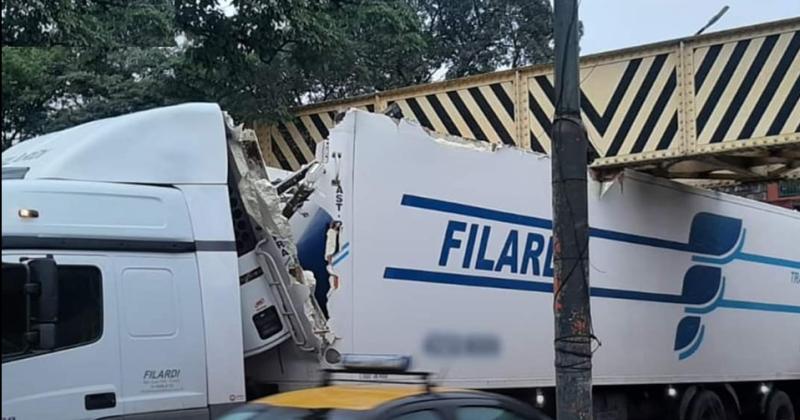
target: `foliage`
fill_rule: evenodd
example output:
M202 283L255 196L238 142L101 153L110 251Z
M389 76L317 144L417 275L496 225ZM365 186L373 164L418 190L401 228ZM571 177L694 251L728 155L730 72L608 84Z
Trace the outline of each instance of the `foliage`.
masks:
M47 106L59 90L57 72L55 64L63 61L63 52L55 49L43 49L2 47L2 84L3 130L3 149L9 146L12 140L24 138L37 133L37 128L44 126L47 120Z
M173 100L162 87L172 73L171 66L178 57L174 47L171 3L163 0L158 1L12 0L3 3L3 46L2 50L3 78L3 149L14 141L95 119L165 104Z
M212 96L234 115L246 118L284 116L290 107L303 103L371 92L425 81L431 66L425 62L426 45L416 15L406 2L400 0L318 1L279 0L271 2L269 7L263 6L264 1L234 0L231 5L237 12L229 17L210 0L201 0L202 6L188 5L178 8L178 23L191 41L187 53L190 64L181 75L193 73L192 85L196 91L201 87L211 87Z
M427 34L432 41L432 51L436 61L446 66L446 78L453 78L494 71L499 68L514 67L552 61L552 9L549 0L413 0L415 7L419 12Z
M184 101L216 101L236 118L245 120L286 118L290 107L309 102L352 96L430 81L435 74L456 77L551 59L551 10L548 0L226 0L225 8L216 0L11 0L3 2L3 149L13 141L98 118Z
M91 47L110 49L129 46L150 47L171 45L173 32L172 15L172 2L168 0L8 0L3 2L2 10L3 26L3 46L25 47L69 46L82 48Z
M430 38L422 30L417 15L407 2L400 0L352 2L332 7L329 12L334 23L332 30L336 35L335 44L322 49L299 51L295 58L295 64L301 69L312 101L325 100L363 94L416 84L428 81L435 65L430 56Z

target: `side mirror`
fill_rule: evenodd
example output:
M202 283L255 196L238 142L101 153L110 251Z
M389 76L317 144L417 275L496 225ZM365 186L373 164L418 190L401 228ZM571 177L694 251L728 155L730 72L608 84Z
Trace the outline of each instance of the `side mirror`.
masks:
M26 289L37 304L30 306L32 319L31 332L36 332L29 336L34 346L41 350L51 350L56 347L59 306L58 273L57 263L51 258L38 258L27 261L30 275Z

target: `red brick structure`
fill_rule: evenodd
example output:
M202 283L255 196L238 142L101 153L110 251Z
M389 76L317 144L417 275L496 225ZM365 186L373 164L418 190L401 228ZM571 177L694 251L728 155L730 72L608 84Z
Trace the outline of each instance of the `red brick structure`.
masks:
M766 197L765 201L780 206L800 211L800 180L789 180L767 184Z
M782 181L769 183L752 183L720 187L714 188L723 192L773 204L779 206L800 211L800 180L786 180Z

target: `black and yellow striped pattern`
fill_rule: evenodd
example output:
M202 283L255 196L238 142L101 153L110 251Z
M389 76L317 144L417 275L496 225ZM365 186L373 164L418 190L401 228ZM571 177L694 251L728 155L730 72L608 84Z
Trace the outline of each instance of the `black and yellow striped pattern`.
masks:
M404 118L409 118L434 131L466 138L515 146L515 107L513 97L514 89L513 82L507 81L453 90L432 93L389 101L388 105L395 103L399 106Z
M298 116L295 120L276 124L272 129L271 135L273 139L272 152L279 163L281 167L295 169L314 159L316 144L328 136L328 131L334 124L335 111L325 112Z
M706 155L748 153L755 148L797 148L800 140L800 18L589 57L581 62L582 118L597 157L593 167L617 167L635 162L648 166ZM296 169L313 158L316 144L326 137L337 113L352 107L380 112L394 103L405 118L412 119L435 132L549 153L551 148L551 131L555 110L553 69L549 66L533 66L426 85L409 87L358 98L303 107L292 121L256 128L268 163L288 169Z
M268 150L266 159L272 164L285 169L295 170L314 159L317 144L327 137L330 129L335 125L335 117L338 110L327 110L327 111L303 114L297 115L295 119L260 128L256 130L260 138L268 139L269 146L261 149ZM353 107L363 109L373 112L375 107L371 104Z
M792 31L725 43L718 43L693 49L695 109L695 131L698 145L702 146L746 139L752 139L800 132L800 40L800 32Z
M614 63L586 67L582 68L581 99L582 117L588 131L590 142L600 157L610 157L669 149L678 136L677 103L677 83L676 54L663 53L654 56L640 57ZM553 75L549 74L531 77L528 82L529 92L530 143L533 150L550 153L552 116L555 112Z

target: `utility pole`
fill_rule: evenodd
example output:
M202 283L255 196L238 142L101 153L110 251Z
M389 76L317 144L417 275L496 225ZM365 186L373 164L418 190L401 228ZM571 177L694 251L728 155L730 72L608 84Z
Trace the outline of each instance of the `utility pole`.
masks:
M589 237L587 188L587 134L581 121L578 52L578 0L554 0L555 74L556 114L551 134L552 142L551 155L552 163L554 263L554 295L556 394L556 415L558 420L587 420L592 418L591 371L592 345L593 341L589 293Z

